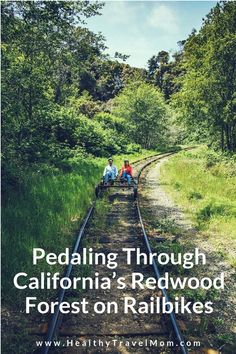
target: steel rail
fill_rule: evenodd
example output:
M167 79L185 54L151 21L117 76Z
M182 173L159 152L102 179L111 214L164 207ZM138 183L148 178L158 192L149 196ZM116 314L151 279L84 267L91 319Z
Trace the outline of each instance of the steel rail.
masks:
M51 341L52 340L54 336L60 320L60 316L62 315L60 312L60 304L61 304L63 300L65 295L66 289L62 288L61 287L58 296L58 304L49 324L49 326L45 341ZM71 254L78 252L82 237L85 229L91 217L93 211L95 207L95 202L93 202L93 204L88 211L88 212L84 220L76 240L73 250ZM66 269L64 277L68 278L72 275L71 274L73 266L70 262ZM43 354L47 354L50 348L50 347L45 345L44 341L44 347L42 351ZM70 261L74 258L71 255Z
M62 315L60 311L60 305L65 297L66 289L60 288L58 295L58 305L50 320L48 330L46 336L44 340L44 345L42 349L42 354L48 354L51 347L46 346L45 342L51 342L62 320ZM81 227L71 254L78 252L85 229L90 219L95 208L96 200L95 198L92 205L89 209L84 219L83 223ZM170 153L153 155L132 162L132 164L138 163L144 160L151 159L151 160L142 166L137 176L137 182L141 174L144 169L149 165L165 157L176 153L176 151ZM143 223L142 219L139 205L139 201L137 199L137 205L139 218L142 228L147 248L151 253L151 248L148 239ZM179 341L183 341L183 338L175 318L174 314L172 314L171 318L173 322L172 323ZM65 270L64 277L70 278L73 267L71 261ZM160 274L157 266L155 263L154 269L157 276L160 277ZM188 352L181 347L183 354ZM168 295L164 295L168 300ZM153 159L150 158L154 157Z
M164 154L171 154L176 153L182 150L176 150L178 149L174 150L173 148L173 151L171 151L164 153L165 152L160 152L156 154L150 155L143 158L141 158L137 160L132 161L131 164L134 164L138 163L142 161L144 161L153 157L157 157L159 156L160 158L160 155L164 157ZM184 150L187 148L182 149Z
M174 330L175 335L179 343L181 351L183 354L187 354L188 352L184 339L176 319L174 312L170 312L169 314L172 326ZM139 197L137 194L137 209L140 223L144 238L146 246L147 249L149 254L152 253L152 249L146 232L141 214L140 202L139 201ZM161 274L158 267L156 262L154 258L153 261L152 265L157 279L161 279ZM152 161L150 161L141 168L138 174L138 181L140 177L143 170L149 165L155 162L160 159L164 158L164 156L161 156L161 157L157 158ZM161 291L167 302L171 302L170 301L166 288L162 288ZM169 156L175 153L170 153L166 155L165 156ZM167 305L167 308L170 309L170 305Z

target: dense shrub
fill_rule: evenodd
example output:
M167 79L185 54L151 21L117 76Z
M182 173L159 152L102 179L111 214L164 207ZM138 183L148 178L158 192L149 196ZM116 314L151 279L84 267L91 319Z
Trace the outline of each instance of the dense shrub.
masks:
M141 82L135 82L123 88L125 89L114 99L114 104L113 113L118 117L126 119L126 131L132 142L139 144L145 149L156 148L167 144L168 136L167 131L168 110L162 94L155 88L152 85Z
M128 144L126 148L126 152L129 153L141 152L142 149L140 145L135 143L131 143L129 144Z
M126 133L126 131L127 123L125 119L118 117L106 112L99 112L101 113L96 114L94 118L99 122L101 123L104 128L112 129L117 131L117 133Z

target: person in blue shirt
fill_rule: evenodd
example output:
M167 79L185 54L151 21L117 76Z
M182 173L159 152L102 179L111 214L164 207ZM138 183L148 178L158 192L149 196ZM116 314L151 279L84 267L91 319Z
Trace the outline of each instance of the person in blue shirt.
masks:
M108 159L108 164L105 168L103 174L103 179L105 184L107 184L109 180L110 181L113 183L116 178L118 174L117 166L113 165L113 159L111 158Z

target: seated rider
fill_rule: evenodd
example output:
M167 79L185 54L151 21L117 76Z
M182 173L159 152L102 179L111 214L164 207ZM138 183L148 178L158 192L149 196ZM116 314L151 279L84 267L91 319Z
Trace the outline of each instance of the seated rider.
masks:
M130 186L132 177L132 166L130 165L128 160L124 160L124 165L121 170L120 174L121 180L127 180L128 184L128 186Z
M118 174L118 171L115 165L113 165L113 160L114 159L110 158L108 160L108 165L105 167L103 175L103 179L105 184L107 184L111 179L112 183L113 183L116 178Z

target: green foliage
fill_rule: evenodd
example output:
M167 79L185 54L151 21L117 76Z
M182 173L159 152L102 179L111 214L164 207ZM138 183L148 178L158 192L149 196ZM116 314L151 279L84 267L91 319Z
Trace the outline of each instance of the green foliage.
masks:
M131 143L127 145L126 150L127 153L140 153L142 150L141 146L139 144L133 143Z
M118 133L121 134L121 133L125 134L126 128L126 120L122 118L116 116L106 112L103 112L96 114L94 118L99 122L101 123L104 128L112 129Z
M103 47L102 39L88 31L74 25L82 23L82 18L97 14L102 5L89 3L36 1L24 2L7 2L2 3L2 86L4 93L2 100L2 106L3 174L13 180L19 180L24 173L25 167L33 163L51 162L53 159L64 158L70 154L68 148L75 143L71 133L66 143L57 140L54 135L55 127L55 113L58 109L57 105L65 102L65 98L78 93L78 64L91 60L95 54L99 56ZM59 120L59 126L65 124ZM70 129L74 128L70 120ZM79 56L83 53L83 57Z
M179 189L180 191L182 187L182 183L178 182L175 182L174 185L175 190L179 191Z
M178 110L179 116L186 126L189 132L197 132L197 138L204 139L216 147L220 146L222 150L236 151L236 127L235 104L236 77L235 72L236 34L235 30L236 12L236 4L233 2L221 2L214 7L207 16L199 32L193 31L184 44L182 55L179 66L184 73L177 81L180 86L180 91L174 95L173 101L174 107Z
M170 99L172 94L177 90L178 86L175 81L176 77L177 77L181 74L181 70L178 67L178 63L181 57L177 54L174 55L174 60L170 61L170 56L168 52L164 51L160 51L157 55L152 56L148 61L148 81L152 83L160 89L164 96L166 100Z
M201 193L194 191L190 191L188 197L188 199L192 200L191 199L199 200L203 198L203 195L202 197Z
M125 86L130 82L134 80L135 81L138 79L146 79L146 73L144 69L134 68L129 66L128 64L120 63L117 61L112 61L107 57L103 56L96 58L96 61L92 61L88 63L86 68L81 72L80 77L80 86L81 90L87 90L95 100L107 101L115 97L120 91Z
M66 103L66 107L71 107L78 115L81 114L85 115L86 117L93 118L95 114L97 114L101 109L100 102L96 101L94 101L92 97L88 92L89 91L83 91L81 95L79 97L73 96L69 97L69 98Z
M223 204L219 204L211 202L210 203L206 205L201 209L199 211L197 214L197 219L201 222L205 222L209 220L211 218L218 215L221 216L227 216L229 213L227 206Z
M113 113L117 116L123 118L127 121L127 136L134 140L134 142L139 144L144 148L155 148L158 146L165 144L167 115L168 112L161 93L151 85L141 82L128 85L115 99Z
M102 172L105 160L95 160L91 158L86 159L79 157L71 160L72 168L72 172L66 174L62 173L58 170L44 175L40 174L41 173L24 175L24 189L17 191L9 191L4 196L3 202L4 206L2 230L2 243L4 270L2 279L4 292L3 297L4 301L21 301L20 293L12 285L12 280L14 273L21 271L25 271L32 275L40 269L32 269L32 251L33 247L40 247L44 248L48 251L61 252L65 246L73 243L73 233L80 223L87 208L93 198L94 188ZM41 266L44 271L50 271L50 267L46 263ZM14 242L14 248L10 247Z
M104 39L101 35L97 35L82 26L85 18L98 14L103 5L103 3L46 1L14 2L5 1L2 5L2 86L4 93L2 100L2 112L3 120L2 124L4 189L9 187L8 181L13 185L19 185L26 170L42 164L59 165L61 161L71 157L78 151L99 156L108 155L125 151L128 142L123 134L125 129L124 120L112 118L112 124L105 124L105 119L92 119L102 111L102 101L107 100L114 97L134 75L142 75L144 71L111 60L103 54L105 48Z
M217 336L219 341L220 341L221 345L223 342L224 346L226 344L232 344L232 347L235 346L235 335L231 333L222 333ZM233 348L232 349L233 351Z
M78 115L74 107L66 108L62 107L58 112L54 112L53 124L53 130L54 136L59 143L65 144L72 149L82 148L88 153L92 154L96 156L104 156L113 154L121 152L121 147L117 143L117 132L109 128L104 129L103 125L96 120L92 120L83 115Z

